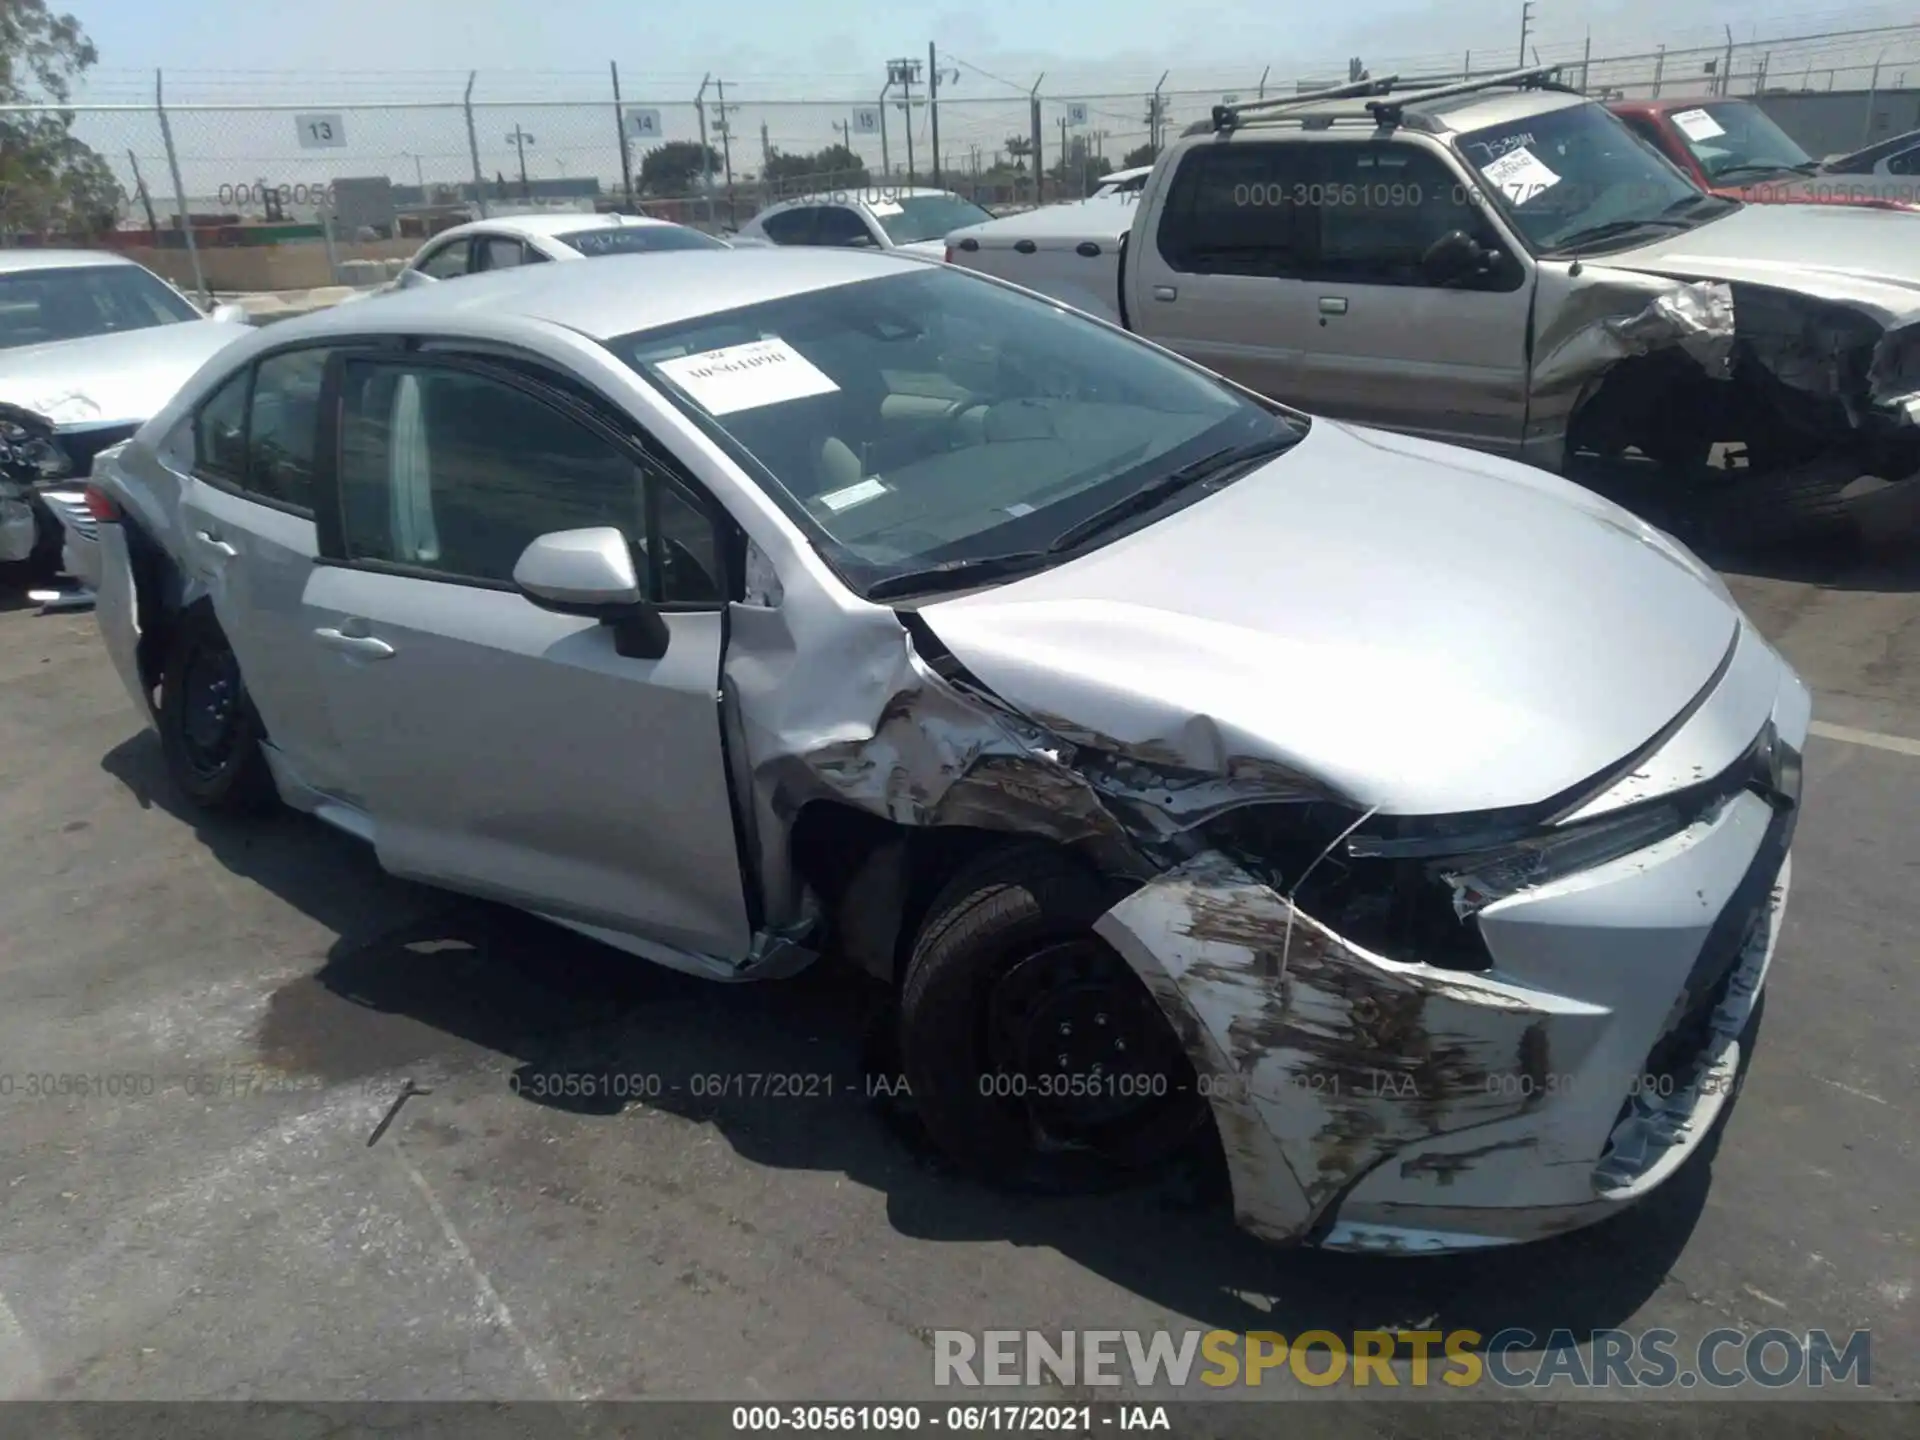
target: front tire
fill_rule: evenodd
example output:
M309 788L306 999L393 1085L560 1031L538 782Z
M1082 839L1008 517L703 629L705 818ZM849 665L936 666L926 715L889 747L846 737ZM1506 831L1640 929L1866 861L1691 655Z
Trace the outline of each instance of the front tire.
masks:
M261 745L264 731L243 682L236 658L211 611L199 607L182 615L164 665L157 722L170 779L192 805L213 813L260 814L274 807L279 797Z
M1208 1113L1185 1055L1158 1004L1123 959L1093 933L1091 926L1123 893L1055 848L1026 843L991 852L957 874L929 907L906 974L899 1005L900 1058L921 1122L936 1145L964 1168L989 1181L1055 1191L1105 1188L1168 1161L1200 1133Z

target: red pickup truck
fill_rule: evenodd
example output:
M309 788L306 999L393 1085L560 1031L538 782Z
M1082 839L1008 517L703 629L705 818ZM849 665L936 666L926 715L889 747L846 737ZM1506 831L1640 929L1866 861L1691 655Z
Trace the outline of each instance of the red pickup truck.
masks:
M1803 203L1860 205L1920 211L1920 182L1893 177L1845 175L1825 171L1755 103L1739 98L1616 100L1608 107L1636 134L1659 151L1706 191L1750 203Z

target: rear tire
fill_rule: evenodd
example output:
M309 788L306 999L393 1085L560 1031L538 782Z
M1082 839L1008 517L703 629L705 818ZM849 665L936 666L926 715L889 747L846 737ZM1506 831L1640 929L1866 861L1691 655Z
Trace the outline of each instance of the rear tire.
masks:
M209 610L197 607L179 617L163 671L157 722L170 778L183 796L198 808L214 813L261 814L275 807L279 797L261 743L265 732L246 690L227 639Z
M933 902L915 944L899 1003L899 1054L918 1116L933 1143L965 1169L996 1183L1053 1191L1104 1188L1161 1165L1202 1132L1208 1113L1189 1063L1159 1006L1122 958L1091 932L1092 925L1120 896L1114 887L1051 846L1024 844L990 852L957 874Z

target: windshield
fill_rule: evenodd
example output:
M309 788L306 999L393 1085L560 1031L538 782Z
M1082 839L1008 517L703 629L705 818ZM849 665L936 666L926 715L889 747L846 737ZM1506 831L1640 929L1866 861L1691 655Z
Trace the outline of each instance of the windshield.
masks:
M152 274L135 264L43 268L0 275L0 348L12 348L146 328L202 318L192 305Z
M642 253L730 248L723 242L694 229L674 224L612 226L562 233L553 238L587 257Z
M1668 118L1710 180L1737 173L1742 178L1817 167L1815 161L1757 106L1743 101L1723 101L1671 112Z
M870 203L869 207L895 246L942 238L953 230L992 219L992 215L981 207L955 194L901 196Z
M1525 237L1536 250L1552 251L1590 230L1603 227L1633 244L1649 237L1635 225L1680 226L1716 217L1732 206L1691 206L1707 197L1676 168L1632 135L1620 120L1598 104L1588 102L1464 133L1456 141L1462 155L1504 203Z
M611 347L718 435L855 589L934 565L1042 549L1080 521L1207 455L1301 427L1197 370L1063 308L942 267L894 275L785 298L619 339Z

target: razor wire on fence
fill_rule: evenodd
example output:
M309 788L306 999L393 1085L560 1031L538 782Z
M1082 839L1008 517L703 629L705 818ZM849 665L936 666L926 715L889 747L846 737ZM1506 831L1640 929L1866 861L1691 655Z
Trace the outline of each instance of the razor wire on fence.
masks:
M1270 65L1240 86L1217 74L1210 85L1098 86L1026 87L971 66L934 72L942 88L928 86L917 62L866 94L836 99L776 97L769 81L707 78L693 94L661 95L658 80L623 87L616 67L596 94L497 99L471 74L440 99L178 103L156 82L151 102L0 107L0 244L102 243L149 251L168 277L200 289L283 288L288 274L330 284L356 259L390 263L439 228L471 217L536 210L627 210L726 232L776 200L864 186L937 185L996 208L1081 197L1107 172L1143 162L1218 104L1307 92L1365 74L1440 85L1509 71L1521 56L1463 51L1454 62L1441 57L1275 79ZM1810 36L1595 56L1589 44L1534 48L1526 63L1558 66L1563 82L1603 100L1866 92L1859 143L1870 143L1902 108L1875 104L1920 77L1920 24ZM302 270L247 263L227 252L301 238L321 241L325 253ZM211 278L201 257L217 250L221 261Z

